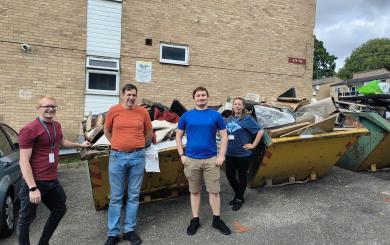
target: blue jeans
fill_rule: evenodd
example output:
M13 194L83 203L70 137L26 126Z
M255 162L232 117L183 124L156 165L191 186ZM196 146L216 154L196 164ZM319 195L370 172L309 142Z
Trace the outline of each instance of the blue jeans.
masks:
M128 189L128 193L124 223L124 232L134 231L136 226L136 219L139 203L139 196L144 174L145 162L145 150L143 149L130 153L116 151L112 150L110 154L109 163L109 171L110 193L111 196L108 211L108 236L120 236L120 218L126 180L127 177Z

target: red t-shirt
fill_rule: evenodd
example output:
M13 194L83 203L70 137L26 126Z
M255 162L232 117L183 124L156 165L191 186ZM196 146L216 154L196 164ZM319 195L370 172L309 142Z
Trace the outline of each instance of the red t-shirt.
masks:
M49 163L50 145L50 139L44 127L41 123L38 118L33 121L20 130L19 135L19 143L20 149L32 149L32 155L31 153L30 163L34 179L37 180L52 180L57 179L57 169L59 157L59 143L63 138L63 136L60 123L56 122L52 123L46 122L45 123L50 133L50 135L53 141L54 135L54 124L56 128L56 140L54 149L55 163Z
M112 130L111 147L116 150L129 151L144 147L145 145L145 139L144 132L152 128L151 120L149 115L146 109L142 107L137 105L131 109L125 109L121 103L110 108L106 116L105 123L105 127Z

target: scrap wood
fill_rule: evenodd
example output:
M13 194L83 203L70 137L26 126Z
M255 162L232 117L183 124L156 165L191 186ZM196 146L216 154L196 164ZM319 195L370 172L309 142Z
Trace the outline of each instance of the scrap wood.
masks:
M303 102L303 100L296 102L280 101L279 102L277 98L265 98L264 102L263 102L266 106L268 103L268 105L279 108L287 108L293 111L294 111L298 110L296 109L304 105L306 105L307 104ZM300 104L302 103L303 105Z
M107 149L107 151L97 150L92 150L82 149L80 152L80 159L83 160L89 160L97 156L104 155L108 155L109 153Z
M100 138L101 134L102 136L104 132L103 131L103 127L104 126L100 125L98 126L97 126L88 132L85 133L85 137L89 142L93 143L99 138Z
M99 113L96 119L95 126L103 126L104 124L104 119L105 119L102 113Z
M332 132L335 126L335 123L337 115L334 115L320 122L312 124L309 125L296 130L282 135L280 137L298 136L305 133L306 134L312 134L328 132Z
M88 116L86 120L85 129L85 131L89 132L92 128L92 112L89 112Z
M298 129L309 125L313 123L311 122L304 122L296 124L295 124L288 126L276 129L275 129L268 131L269 135L271 138L275 138L279 137L284 134L294 131Z
M289 102L293 102L297 103L303 100L304 99L292 97L278 97L277 100L280 101Z

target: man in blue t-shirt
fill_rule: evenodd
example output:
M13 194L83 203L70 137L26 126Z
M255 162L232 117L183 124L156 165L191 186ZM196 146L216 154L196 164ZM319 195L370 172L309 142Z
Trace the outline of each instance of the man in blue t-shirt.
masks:
M205 185L209 195L209 200L213 215L212 226L225 235L231 234L231 230L226 225L220 218L220 166L224 163L228 137L224 121L222 117L218 112L208 109L207 104L209 95L207 89L203 87L198 87L193 92L193 97L195 104L195 109L184 113L180 119L176 136L176 141L179 155L184 166L184 172L188 180L191 199L190 198L193 217L187 229L187 235L194 235L200 226L199 219L200 196L202 180L202 176L204 176ZM216 136L217 130L221 138L220 150L217 154ZM186 151L184 154L182 140L185 131L187 138Z

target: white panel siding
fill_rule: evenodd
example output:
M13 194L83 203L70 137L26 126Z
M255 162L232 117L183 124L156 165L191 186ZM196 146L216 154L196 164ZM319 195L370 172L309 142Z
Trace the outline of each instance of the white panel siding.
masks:
M90 111L93 114L97 114L108 111L109 108L114 105L119 103L119 98L118 96L98 95L90 94L86 94L85 97L85 106L84 115L88 115Z
M122 3L113 1L101 0L88 0L87 29L87 55L102 56L118 58L120 57L121 33L121 25Z

